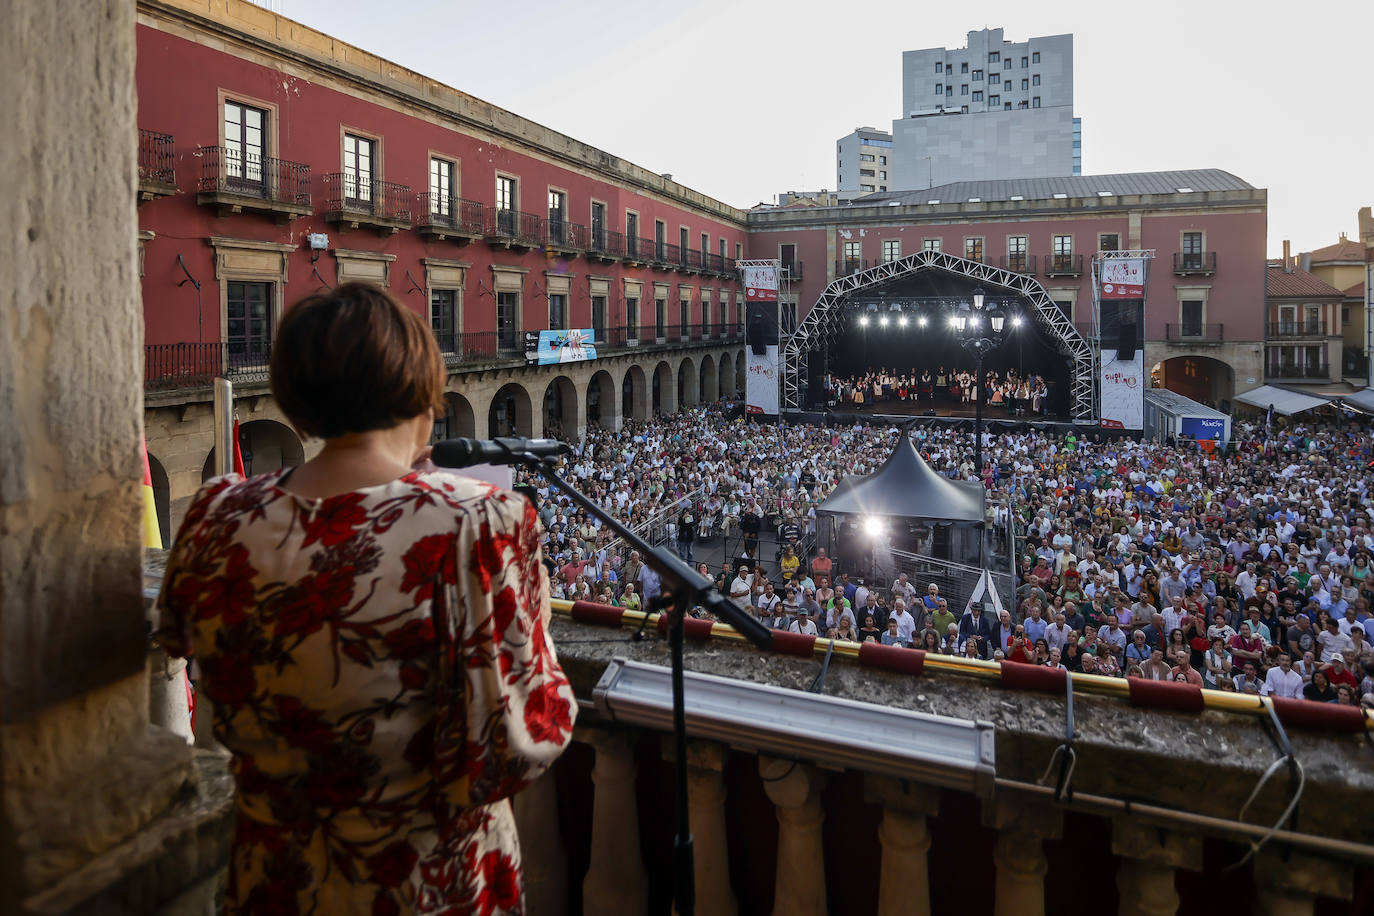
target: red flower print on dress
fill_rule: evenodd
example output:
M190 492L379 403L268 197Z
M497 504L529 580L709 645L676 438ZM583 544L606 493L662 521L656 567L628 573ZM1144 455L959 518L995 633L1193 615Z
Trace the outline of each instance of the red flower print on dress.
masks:
M562 743L564 735L572 730L569 701L559 693L561 684L556 681L547 681L532 689L526 698L524 709L524 721L526 729L535 742L545 741Z
M367 510L361 505L366 496L361 493L351 493L326 500L309 516L305 525L305 538L301 546L308 547L317 541L326 547L332 547L351 539L367 521Z
M267 721L271 730L285 739L289 745L303 749L315 754L326 753L335 738L332 728L323 719L320 711L306 707L299 698L287 695L277 694L271 698L277 718Z
M417 602L432 599L435 580L452 583L456 577L456 556L455 552L456 534L439 534L424 537L415 542L402 558L405 571L400 590L407 593L417 589L415 597Z
M243 705L253 696L258 688L252 659L241 655L213 655L199 659L207 696L218 706L223 707L227 711Z
M521 900L520 875L518 870L510 857L498 851L492 851L483 856L480 865L484 886L478 897L476 912L481 916L487 916L496 911L519 911Z
M276 616L274 635L277 639L290 635L303 636L318 630L326 620L344 610L352 600L354 583L350 570L345 569L307 575L282 595L274 610Z
M432 618L426 617L419 619L412 619L386 633L383 641L386 650L390 657L406 661L431 655L435 650L435 636Z

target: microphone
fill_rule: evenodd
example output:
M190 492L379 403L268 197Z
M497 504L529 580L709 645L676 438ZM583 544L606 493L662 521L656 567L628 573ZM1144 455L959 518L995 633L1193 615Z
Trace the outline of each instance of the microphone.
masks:
M441 441L432 446L431 461L438 467L463 468L481 464L508 465L520 463L526 454L544 461L572 451L567 444L558 440L545 438L529 439L518 437L502 437L490 440L455 438Z

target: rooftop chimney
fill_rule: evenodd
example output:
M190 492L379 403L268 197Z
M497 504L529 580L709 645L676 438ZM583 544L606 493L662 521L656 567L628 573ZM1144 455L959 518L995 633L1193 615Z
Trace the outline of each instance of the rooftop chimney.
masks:
M1283 242L1283 270L1287 273L1293 273L1293 267L1291 253L1291 241L1286 239Z

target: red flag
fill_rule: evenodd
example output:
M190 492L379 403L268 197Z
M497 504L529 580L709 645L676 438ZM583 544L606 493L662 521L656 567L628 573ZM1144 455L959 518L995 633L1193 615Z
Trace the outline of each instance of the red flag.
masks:
M239 433L239 421L234 418L233 425L233 452L232 471L242 477L247 477L240 444Z

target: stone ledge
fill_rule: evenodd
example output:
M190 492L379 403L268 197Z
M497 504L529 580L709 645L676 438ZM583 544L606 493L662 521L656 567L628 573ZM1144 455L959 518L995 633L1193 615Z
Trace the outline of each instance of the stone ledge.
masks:
M227 757L210 751L196 751L194 763L198 776L197 783L160 816L146 825L132 838L109 849L50 888L25 900L21 912L28 916L95 916L99 914L142 914L209 913L226 870L233 830L234 788Z

